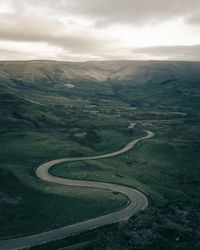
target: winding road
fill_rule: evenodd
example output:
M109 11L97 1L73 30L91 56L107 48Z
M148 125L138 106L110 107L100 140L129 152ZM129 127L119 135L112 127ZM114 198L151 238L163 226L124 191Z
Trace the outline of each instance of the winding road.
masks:
M58 184L74 186L89 187L102 189L106 189L121 193L126 195L129 199L128 206L119 211L115 212L109 214L85 221L46 232L38 234L23 237L0 241L0 250L22 249L26 247L33 246L48 242L57 240L74 235L96 228L117 222L127 219L133 215L140 210L142 210L147 207L148 201L145 195L138 191L134 189L128 187L115 184L100 182L90 181L76 180L66 179L58 177L53 176L49 174L49 169L53 166L59 163L66 162L79 161L100 159L112 157L117 155L122 154L133 148L138 142L153 137L154 133L146 130L147 135L138 139L134 140L128 144L122 149L116 152L111 153L102 155L89 157L85 157L65 158L51 161L44 164L39 167L36 171L37 176L42 180Z

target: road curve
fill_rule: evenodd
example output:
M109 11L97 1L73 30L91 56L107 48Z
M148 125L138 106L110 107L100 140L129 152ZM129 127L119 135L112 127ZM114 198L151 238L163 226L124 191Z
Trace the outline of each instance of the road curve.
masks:
M147 207L148 203L146 196L140 192L134 189L127 187L115 184L100 182L91 181L75 180L61 178L50 175L48 171L51 167L59 163L66 162L78 161L100 159L112 157L117 155L122 154L133 148L138 142L153 137L154 133L146 130L147 135L141 138L134 140L128 144L122 149L116 152L111 153L102 155L89 157L85 157L65 158L51 161L44 164L37 168L36 173L39 178L46 181L58 184L74 186L89 187L102 189L106 189L125 194L129 199L129 205L125 208L119 211L115 212L109 214L85 221L46 232L42 233L18 238L0 241L0 250L22 249L26 247L33 246L48 242L53 241L67 237L99 227L114 223L126 219L130 217L138 211L143 209Z

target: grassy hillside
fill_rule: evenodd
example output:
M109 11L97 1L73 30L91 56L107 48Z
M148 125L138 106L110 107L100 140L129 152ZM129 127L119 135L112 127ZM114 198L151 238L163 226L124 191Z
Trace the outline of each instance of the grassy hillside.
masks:
M200 199L199 193L200 173L199 157L200 93L200 62L167 62L119 61L76 63L45 61L31 61L27 62L0 62L0 155L2 176L6 176L11 180L6 183L0 181L0 202L6 198L18 202L4 203L1 213L2 237L7 237L44 230L84 219L86 215L80 212L76 218L74 211L77 211L83 202L91 217L118 209L126 204L126 199L122 196L95 190L78 190L74 188L68 188L64 189L38 180L35 175L35 169L41 164L47 161L64 157L95 155L115 151L126 145L130 140L143 136L145 129L155 132L156 136L150 140L139 143L135 149L123 155L109 159L57 165L50 171L55 175L73 178L113 182L137 188L145 193L148 197L152 211L148 212L156 216L156 211L165 211L168 215L168 206L176 207L177 202L181 202L181 212L185 210L185 202L191 205L191 209L199 205ZM34 209L44 211L44 204L49 204L46 217L42 214L44 228L36 227L31 219L27 225L33 230L24 229L23 224L34 215L29 211L37 195L44 203L40 202ZM48 217L55 213L57 208L56 204L59 199L66 202L63 211L57 221L48 222ZM10 224L10 218L15 218L15 227L5 226ZM9 193L15 186L20 188L15 189L14 199ZM40 220L39 213L35 218L36 222ZM34 194L26 200L28 193ZM69 212L65 216L64 209ZM141 215L139 222L143 223Z
M58 188L57 193L55 188L45 185L40 185L40 188L36 189L24 183L9 171L4 168L0 168L0 179L1 183L0 202L0 238L18 237L24 235L36 233L71 224L94 217L109 213L111 211L122 208L127 202L127 198L120 194L116 195L108 191L101 192L97 190L95 191L88 188L68 188L64 190Z

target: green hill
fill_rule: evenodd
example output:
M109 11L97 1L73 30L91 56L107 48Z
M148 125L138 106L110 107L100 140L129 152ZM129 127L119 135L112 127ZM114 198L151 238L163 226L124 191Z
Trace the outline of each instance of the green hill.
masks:
M82 162L80 166L74 163L56 165L51 171L54 175L118 183L139 189L147 195L150 209L145 212L155 218L157 214L162 222L165 215L170 217L165 228L159 229L169 233L169 239L173 239L171 232L179 236L180 231L172 218L172 213L179 214L179 208L183 212L193 213L200 202L199 142L200 110L200 62L125 61L88 62L82 63L47 61L21 61L19 62L0 62L0 172L11 181L6 182L1 181L0 188L0 216L2 228L0 238L29 233L38 232L83 220L88 217L88 210L92 217L109 212L126 204L126 198L106 191L102 193L96 190L69 188L64 189L38 180L35 175L36 168L41 164L47 161L64 157L87 156L111 152L119 149L126 145L130 140L143 136L145 129L157 133L153 139L139 143L135 149L120 156L103 160ZM147 249L158 241L162 245L157 237L153 244L150 239L152 232L159 230L157 223L155 228L150 228L144 233L149 240L142 249ZM56 210L56 205L57 200L62 201L63 208L58 219L47 221ZM135 218L141 227L134 237L145 228L145 223L152 224L152 220L143 219L142 214ZM183 221L179 218L178 224L184 224L186 229L190 230L195 227L194 218ZM130 225L124 227L128 234L133 233L131 220ZM5 203L5 197L11 196L11 200L17 200L17 203ZM34 217L34 210L42 209L42 213ZM105 240L110 247L116 247L109 243L115 235ZM82 207L84 202L84 211L77 214L77 209ZM16 222L14 227L8 226L11 219ZM33 205L38 195L41 204ZM40 215L43 222L43 228L39 227ZM11 193L14 184L20 188ZM23 229L28 217L28 229ZM29 214L35 218L33 225ZM47 217L43 216L47 205ZM28 193L33 193L32 197L28 197ZM71 215L66 217L65 211ZM172 223L174 229L170 232ZM124 239L120 238L122 246Z

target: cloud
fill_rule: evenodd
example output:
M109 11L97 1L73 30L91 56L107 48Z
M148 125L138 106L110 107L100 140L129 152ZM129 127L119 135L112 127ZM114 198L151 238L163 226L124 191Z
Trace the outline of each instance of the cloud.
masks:
M148 57L157 59L170 60L183 60L196 61L200 61L200 43L199 45L187 46L159 46L140 48L132 50L133 55L134 54L139 54Z
M194 14L189 16L187 20L187 23L193 25L198 25L199 27L200 23L200 16L199 12L195 14L194 12Z
M200 60L197 54L198 46L157 46L160 45L187 45L200 44L199 26L200 22L199 14L200 4L200 0L100 0L47 0L43 1L39 0L1 0L0 11L0 41L1 59L7 56L14 59L21 57L34 58L49 58L77 60L84 60L130 59L155 59ZM29 43L27 50L23 50L24 43ZM12 47L2 46L12 41ZM30 51L34 47L34 52ZM134 47L144 47L137 49ZM39 52L36 53L37 48Z
M194 20L200 24L199 18L194 18L199 16L200 2L199 0L128 0L83 0L56 0L58 1L51 0L47 0L43 1L39 0L31 0L27 1L23 0L10 0L16 9L26 11L30 9L39 12L45 10L55 15L56 13L60 15L70 15L81 16L87 18L92 18L94 23L101 25L108 25L122 23L128 23L132 25L145 25L151 23L159 23L170 19L177 18L182 18L190 23Z
M127 1L121 0L103 0L99 1L95 0L69 0L74 4L70 4L69 9L76 14L88 16L88 17L99 18L98 22L106 25L120 23L128 23L134 25L145 25L151 23L160 23L160 22L175 18L180 18L191 19L195 15L199 14L200 2L199 0L160 0L125 0Z
M0 41L0 60L23 60L42 59L59 60L59 57L57 56L59 53L63 53L63 50L54 46L51 46L44 43L24 42L17 43L8 41L4 42L5 41Z
M89 53L97 51L104 49L112 43L111 39L106 39L98 37L79 27L74 27L74 31L68 32L67 27L60 22L56 20L49 19L48 17L43 17L39 15L35 14L34 17L30 17L27 13L19 16L15 14L12 14L1 16L0 21L0 33L1 35L0 40L22 42L44 42L50 45L57 46L72 52L75 51L76 53L85 52Z

